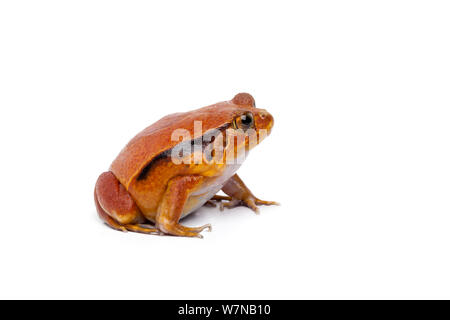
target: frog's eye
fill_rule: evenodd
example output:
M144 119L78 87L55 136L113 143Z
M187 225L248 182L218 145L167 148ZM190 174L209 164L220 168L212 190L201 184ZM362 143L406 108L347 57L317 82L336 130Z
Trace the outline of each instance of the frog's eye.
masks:
M252 127L254 123L254 118L252 113L248 112L247 112L242 115L236 118L236 121L235 121L237 129L241 129L245 131L246 130Z

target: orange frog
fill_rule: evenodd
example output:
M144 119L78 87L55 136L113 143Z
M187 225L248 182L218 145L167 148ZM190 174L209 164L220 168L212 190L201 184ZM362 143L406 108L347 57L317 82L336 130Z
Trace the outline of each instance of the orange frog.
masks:
M257 205L273 205L277 202L260 200L254 196L235 172L244 160L249 150L260 142L272 130L274 119L266 110L255 107L255 102L252 96L246 93L239 93L230 101L223 102L188 112L172 114L161 119L138 134L127 144L110 166L110 170L101 174L96 183L94 195L98 214L107 225L117 230L139 232L149 234L166 234L191 237L202 237L201 232L206 229L211 230L210 224L199 227L187 227L180 224L179 220L206 204L214 205L214 201L220 202L222 208L244 205L258 213ZM221 190L229 196L220 196L215 194Z

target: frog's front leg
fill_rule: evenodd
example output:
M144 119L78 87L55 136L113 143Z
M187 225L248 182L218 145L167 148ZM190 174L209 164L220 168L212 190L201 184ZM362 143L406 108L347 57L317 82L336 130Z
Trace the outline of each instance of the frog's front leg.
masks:
M190 227L186 227L180 224L179 223L185 204L188 199L190 194L200 185L203 180L203 176L190 175L192 176L180 176L173 178L169 181L168 185L160 204L158 208L158 212L156 218L156 224L159 230L165 233L177 236L197 237L202 238L200 232L206 229L211 230L211 225L208 224L203 226L194 228Z
M256 213L260 213L257 205L278 205L278 203L273 201L267 201L261 200L254 196L237 174L232 176L222 188L223 192L230 196L230 198L226 199L226 197L221 197L221 200L226 200L230 200L225 203L221 202L221 211L225 207L230 208L241 205L245 205L251 209Z

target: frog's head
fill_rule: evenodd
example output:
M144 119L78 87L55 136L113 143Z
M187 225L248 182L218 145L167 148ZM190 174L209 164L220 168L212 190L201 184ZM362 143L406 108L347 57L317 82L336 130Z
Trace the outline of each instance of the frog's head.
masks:
M241 129L244 131L251 129L255 130L258 134L262 134L264 130L269 135L274 124L274 120L272 115L264 109L256 108L254 98L250 94L246 93L238 93L231 101L232 103L238 106L239 111L242 111L233 121L235 129Z
M256 108L254 99L249 93L239 93L231 100L229 106L232 110L231 126L226 131L226 141L225 148L227 152L233 150L232 157L227 153L227 161L242 161L249 150L250 150L261 142L265 137L269 135L274 124L274 120L271 114L264 109Z
M269 135L273 126L274 120L271 114L264 109L256 108L254 99L249 93L239 93L231 100L222 102L183 114L176 114L175 117L180 117L179 121L171 121L173 128L176 123L177 129L173 131L171 137L175 137L173 141L179 141L179 137L187 137L189 143L179 144L179 147L201 145L203 152L203 157L208 164L213 160L218 163L223 164L224 159L227 164L234 163L241 163L247 155L247 152L260 143L265 137ZM188 131L186 135L178 133L178 125L183 131ZM191 157L191 153L186 151L187 157ZM185 130L186 125L191 127L190 130ZM192 137L191 132L193 132L193 140Z

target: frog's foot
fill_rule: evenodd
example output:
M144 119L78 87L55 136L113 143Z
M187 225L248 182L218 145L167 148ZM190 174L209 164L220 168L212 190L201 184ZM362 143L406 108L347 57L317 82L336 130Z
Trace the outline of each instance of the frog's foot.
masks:
M278 205L280 204L274 201L269 201L261 200L255 197L251 196L243 200L233 199L225 203L221 202L220 206L220 210L223 211L225 207L226 208L230 209L239 206L246 206L253 210L255 213L259 214L259 210L258 205Z
M160 230L155 227L148 224L130 224L122 226L128 231L129 231L146 234L150 234L161 235L161 234Z
M237 174L234 174L221 189L230 196L228 197L217 196L223 198L228 198L229 201L225 203L221 202L220 209L222 210L225 208L232 208L238 206L246 206L253 210L255 213L259 213L258 205L279 205L279 203L272 201L267 201L259 199L252 194L252 193L246 186Z
M215 207L217 206L216 202L221 203L221 201L225 200L227 201L231 201L232 199L231 197L227 196L218 195L214 195L211 199L205 202L204 206L211 207Z
M187 227L177 223L177 224L161 226L160 225L160 229L165 233L178 236L193 237L202 238L204 237L200 234L203 230L212 231L212 226L209 224L204 225L200 227Z

